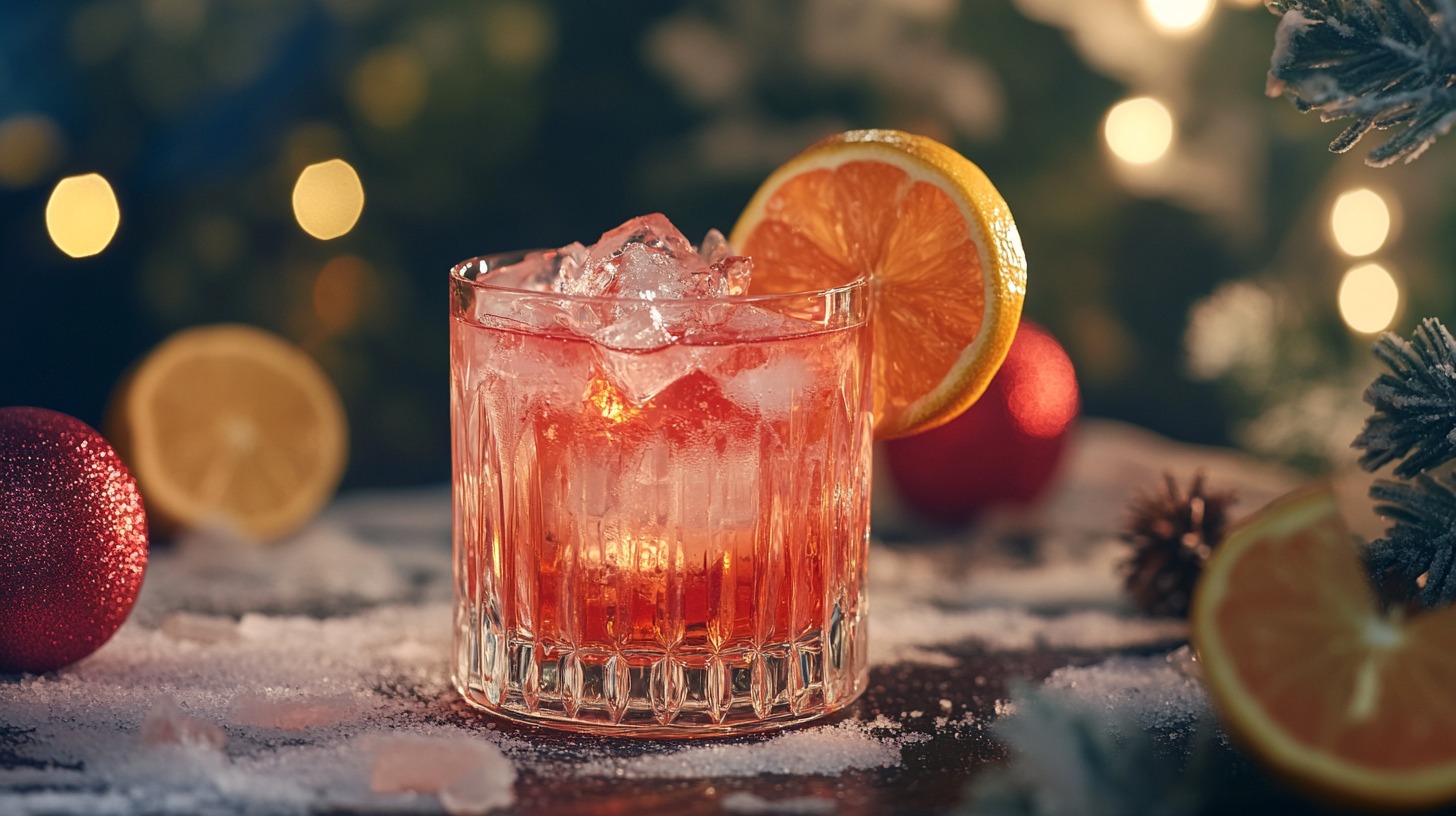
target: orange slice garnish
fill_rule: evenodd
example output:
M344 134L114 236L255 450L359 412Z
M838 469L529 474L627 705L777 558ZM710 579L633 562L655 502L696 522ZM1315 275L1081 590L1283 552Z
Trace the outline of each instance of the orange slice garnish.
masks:
M1302 491L1274 503L1234 529L1212 555L1199 582L1191 613L1192 637L1201 659L1206 686L1224 721L1240 742L1277 772L1320 799L1343 806L1359 805L1379 811L1425 807L1456 801L1456 635L1456 608L1407 617L1381 610L1360 563L1357 546L1340 514L1334 493L1324 488Z
M751 292L773 293L811 290L841 285L866 274L874 279L874 393L875 437L886 439L926 430L950 420L979 398L1005 357L1018 323L1025 292L1025 260L1019 236L1005 201L978 167L949 147L922 136L887 130L845 132L817 143L773 172L750 201L732 232L731 244L755 261Z

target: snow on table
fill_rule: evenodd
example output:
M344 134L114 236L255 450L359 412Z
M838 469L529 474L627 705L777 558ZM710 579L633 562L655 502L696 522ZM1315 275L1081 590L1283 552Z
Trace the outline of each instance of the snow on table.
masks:
M448 665L451 619L448 489L346 495L298 537L268 549L251 548L217 534L198 534L156 551L132 619L100 651L76 665L45 675L0 675L0 814L312 813L329 812L480 813L506 807L520 813L593 813L603 808L690 813L836 813L923 812L953 805L974 766L999 760L1002 752L985 731L1012 680L1030 679L1108 707L1128 709L1149 727L1186 725L1208 709L1199 682L1166 656L1186 638L1184 623L1136 617L1122 598L1115 569L1123 551L1115 536L1129 495L1155 486L1165 469L1185 478L1202 467L1213 484L1239 490L1245 512L1292 485L1288 475L1231 453L1179 445L1126 426L1089 420L1080 427L1061 487L1034 510L991 518L955 538L871 548L871 689L855 707L822 723L773 734L698 742L606 739L562 734L498 721L466 708L450 686Z

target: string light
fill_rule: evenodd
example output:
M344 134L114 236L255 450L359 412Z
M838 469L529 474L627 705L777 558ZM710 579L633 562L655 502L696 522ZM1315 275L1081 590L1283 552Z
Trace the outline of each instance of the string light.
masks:
M1383 246L1389 234L1391 225L1391 214L1389 206L1379 194L1367 188L1358 188L1343 192L1335 201L1330 212L1330 227L1334 243L1347 255L1358 257L1372 254Z
M1108 147L1119 159L1132 164L1147 164L1157 161L1167 153L1173 142L1174 126L1172 115L1164 104L1151 97L1137 97L1120 102L1111 108L1104 122L1104 134Z
M295 217L301 228L310 235L321 240L333 239L348 233L356 223L362 212L365 197L361 181L355 169L342 159L333 159L306 166L299 176L293 190L292 201Z
M1142 7L1145 15L1154 27L1165 33L1177 35L1191 33L1204 25L1212 14L1213 0L1143 0Z
M1378 263L1365 263L1351 268L1345 274L1338 289L1338 303L1341 317L1351 330L1364 334L1374 334L1385 330L1394 320L1398 310L1400 297L1398 285L1389 271Z
M68 256L78 258L96 255L106 248L116 233L120 220L119 204L111 185L98 173L62 178L51 192L45 211L45 218L49 236L58 248Z

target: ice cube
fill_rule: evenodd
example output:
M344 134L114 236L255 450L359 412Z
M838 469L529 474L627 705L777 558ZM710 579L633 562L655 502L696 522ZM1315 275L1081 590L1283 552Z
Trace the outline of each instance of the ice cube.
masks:
M578 281L585 272L588 255L587 248L579 242L574 242L557 250L558 261L555 276L551 283L551 290L559 292L569 292L579 285Z
M494 269L479 280L494 286L532 291L541 291L548 290L557 273L556 259L558 251L550 251L529 253L519 262Z
M683 377L699 369L701 353L711 350L682 345L670 345L648 352L621 350L604 345L596 348L598 362L603 376L615 386L634 405L640 406L653 399L664 389Z
M738 255L721 232L716 229L710 229L704 238L699 250L700 257L723 281L723 294L732 295L741 295L747 293L753 267L751 258Z
M720 383L725 396L746 409L755 411L767 418L788 417L796 398L812 387L814 375L803 357L783 352L770 355L763 365L737 372Z
M737 255L727 257L715 263L709 268L721 275L723 280L724 294L733 295L742 295L747 293L753 270L753 264L751 258Z
M643 300L638 302L626 302L610 306L610 319L602 320L599 326L591 330L590 335L597 343L610 349L646 351L663 348L676 341L682 335L682 330L675 331L669 326L668 315L672 307L667 307L649 300Z
M496 746L477 738L393 735L375 740L371 789L377 793L435 793L447 813L457 816L464 814L482 814L514 804L515 768Z
M144 716L140 729L140 741L147 746L179 745L220 751L226 741L226 734L215 724L190 715L183 711L175 700L170 697L160 697Z
M605 234L589 249L578 273L558 280L557 291L577 295L641 299L654 301L721 297L728 292L728 280L723 270L712 267L675 227L660 212L632 219ZM726 247L715 242L715 253Z
M714 227L707 232L699 248L699 254L704 263L711 266L735 254L724 235Z
M606 232L589 251L587 261L589 265L597 265L614 257L629 247L638 245L662 251L675 258L697 258L697 253L682 233L661 213L654 213L634 218L615 228ZM698 258L700 266L707 266Z
M504 291L485 290L478 293L476 300L475 318L480 324L488 327L518 330L523 327L539 331L562 327L572 327L577 320L571 304L538 295Z

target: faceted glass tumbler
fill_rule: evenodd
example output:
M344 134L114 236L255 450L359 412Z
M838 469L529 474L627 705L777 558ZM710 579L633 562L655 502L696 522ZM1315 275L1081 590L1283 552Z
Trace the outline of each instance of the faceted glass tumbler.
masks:
M455 603L453 680L465 701L514 720L600 733L653 736L712 735L754 731L815 718L847 705L863 691L867 680L865 583L871 453L869 283L865 279L824 291L687 301L593 298L517 289L491 283L491 270L522 260L524 252L465 261L451 271L451 399ZM677 326L651 344L620 328Z

